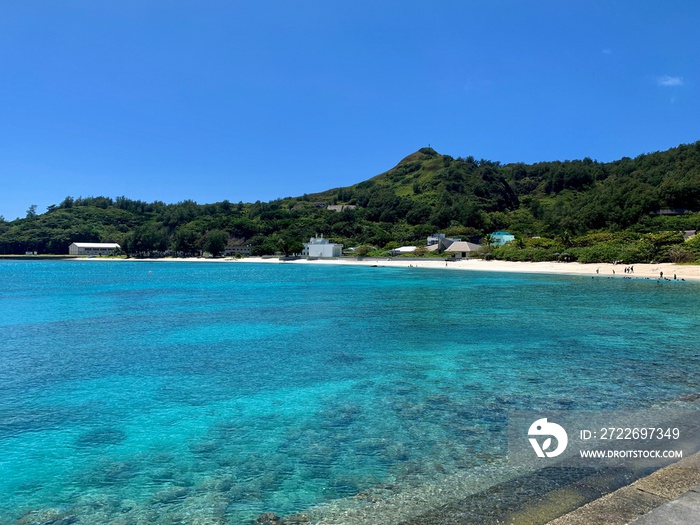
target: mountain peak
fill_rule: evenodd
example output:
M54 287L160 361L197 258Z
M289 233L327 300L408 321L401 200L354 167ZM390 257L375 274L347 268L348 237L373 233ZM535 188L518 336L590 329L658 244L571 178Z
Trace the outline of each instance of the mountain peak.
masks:
M430 147L424 147L415 152L401 160L397 166L403 165L411 162L427 160L433 158L441 156L437 151Z

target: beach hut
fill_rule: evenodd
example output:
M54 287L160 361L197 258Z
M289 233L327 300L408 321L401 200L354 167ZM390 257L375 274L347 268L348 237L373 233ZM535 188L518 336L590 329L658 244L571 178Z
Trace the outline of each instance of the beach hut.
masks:
M478 244L472 243L465 241L458 241L453 243L443 252L446 254L454 258L464 258L468 257L472 254L481 250L483 246Z

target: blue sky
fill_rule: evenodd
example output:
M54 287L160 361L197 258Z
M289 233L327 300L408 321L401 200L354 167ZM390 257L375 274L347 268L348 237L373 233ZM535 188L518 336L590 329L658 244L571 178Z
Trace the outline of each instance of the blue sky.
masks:
M11 221L36 203L39 213L68 196L117 196L169 202L263 201L354 184L389 169L407 155L428 144L443 154L525 163L590 157L604 162L699 141L700 1L686 1L410 0L266 0L186 1L2 0L0 8L0 214Z

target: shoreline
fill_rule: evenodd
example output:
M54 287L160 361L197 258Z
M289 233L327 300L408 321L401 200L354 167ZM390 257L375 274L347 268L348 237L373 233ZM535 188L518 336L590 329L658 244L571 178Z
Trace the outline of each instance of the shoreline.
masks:
M700 265L686 265L671 263L647 263L628 265L607 263L547 262L516 262L495 260L471 259L454 260L406 258L360 258L320 259L310 260L306 259L280 260L279 258L251 257L241 259L225 258L201 258L128 259L104 258L83 258L65 259L77 261L167 262L220 263L238 264L243 263L338 265L353 266L437 269L551 275L573 275L599 277L658 280L673 281L675 275L677 281L700 281ZM625 268L633 268L631 272L625 274Z

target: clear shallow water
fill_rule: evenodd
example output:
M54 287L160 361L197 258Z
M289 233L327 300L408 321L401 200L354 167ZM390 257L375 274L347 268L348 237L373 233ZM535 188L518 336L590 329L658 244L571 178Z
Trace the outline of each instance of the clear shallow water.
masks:
M384 483L396 490L498 460L505 454L506 409L614 409L643 407L700 392L700 352L696 337L698 288L696 284L407 269L241 264L25 262L0 262L0 524L12 523L29 511L37 517L70 515L85 523L166 523L196 519L201 523L249 523L265 511L286 515Z

